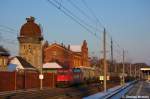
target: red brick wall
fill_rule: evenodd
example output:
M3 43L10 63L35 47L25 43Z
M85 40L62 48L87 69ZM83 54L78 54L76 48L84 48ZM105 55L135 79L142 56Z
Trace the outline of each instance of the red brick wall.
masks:
M51 87L51 88L55 86L56 79L56 75L53 73L44 73L43 86L44 87Z
M64 65L71 66L72 62L71 64L72 60L71 62L72 57L71 59L71 53L68 52L67 49L64 49L58 45L54 46L56 45L53 45L49 47L44 50L44 62L46 63L47 62L51 62L55 61L59 63L61 64L59 65L63 65L66 66Z
M0 72L0 91L4 91L15 90L15 78L14 80L15 76L15 72Z
M82 48L82 52L73 52L67 48L62 46L63 45L55 44L55 43L49 46L44 49L44 63L48 62L52 62L55 61L62 64L59 64L64 66L68 65L70 67L75 66L73 67L84 66L89 66L88 54L88 50L87 45L84 45Z
M36 88L40 88L40 84L39 75L38 73L25 73L25 89Z
M22 89L26 88L25 87L25 78L24 73L17 73L16 71L16 76L14 77L14 81L16 78L16 88L17 90ZM9 79L9 78L8 77L8 79Z
M40 88L40 86L39 73L35 72L27 72L23 73L13 72L0 72L0 91L5 91L16 90L14 89L18 90L23 89ZM55 87L56 75L52 73L44 73L43 86L44 87L52 88Z

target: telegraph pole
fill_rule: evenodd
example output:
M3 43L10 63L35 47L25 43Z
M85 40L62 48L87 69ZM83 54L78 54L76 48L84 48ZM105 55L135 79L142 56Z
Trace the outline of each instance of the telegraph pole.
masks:
M140 78L140 63L139 65L138 71L139 75L139 80Z
M130 64L130 76L132 76L131 68L132 64L130 62L129 66Z
M124 58L125 56L124 55L125 53L123 49L123 76L122 74L123 78L122 76L123 83L123 87L125 83L125 76L124 78L125 74L125 69Z
M104 60L103 64L104 68L104 92L106 92L107 88L106 90L107 86L106 88L107 84L106 86L107 76L107 75L106 71L107 73L106 68L107 70L106 63L106 32L104 27L104 31L103 34L104 32L103 37L103 47L104 53L103 54Z
M136 73L137 75L136 70L136 64L135 67L135 79L136 77Z
M111 64L110 69L110 73L114 71L112 70L113 68L113 41L111 37ZM116 68L113 69L116 70Z

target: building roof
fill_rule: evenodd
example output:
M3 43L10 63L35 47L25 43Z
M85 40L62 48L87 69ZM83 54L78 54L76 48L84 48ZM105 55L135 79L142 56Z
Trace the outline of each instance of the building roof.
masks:
M29 17L31 18L26 18L27 22L21 27L20 32L20 36L33 37L40 37L41 35L41 31L40 26L35 23L34 22L35 18L33 17Z
M10 55L8 51L4 48L1 46L0 47L0 55L5 56L9 56Z
M20 56L16 56L16 57L19 61L23 67L24 68L36 68L33 66L21 57Z
M81 52L81 47L82 49L81 45L70 45L70 50L74 52Z
M54 69L61 68L63 67L58 64L59 63L53 62L49 62L51 63L47 63L43 64L43 68L44 68L47 69L45 68L50 69Z
M12 58L11 59L9 63L10 68L14 68L15 65L17 67L14 69L18 70L16 69L35 69L35 67L34 67L24 59L23 58L19 56L16 56Z

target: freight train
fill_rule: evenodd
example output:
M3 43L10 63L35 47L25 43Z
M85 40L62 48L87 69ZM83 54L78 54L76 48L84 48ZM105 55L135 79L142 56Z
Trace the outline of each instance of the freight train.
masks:
M60 69L57 70L56 85L60 87L61 86L70 86L76 84L83 83L87 83L95 81L98 79L98 76L96 76L95 71L95 69L90 67L85 67L81 66L83 67L73 68L66 68L68 69L64 68Z

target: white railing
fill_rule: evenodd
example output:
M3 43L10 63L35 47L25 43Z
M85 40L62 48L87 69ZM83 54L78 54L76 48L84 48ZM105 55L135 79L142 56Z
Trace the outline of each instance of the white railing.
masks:
M88 96L83 98L84 99L108 99L115 96L116 95L125 90L127 91L131 88L131 84L132 85L138 81L137 80L127 83L123 86L118 86L108 89L107 92L100 92L93 95ZM128 88L128 89L127 90L127 88ZM117 99L117 98L116 97L116 99Z

